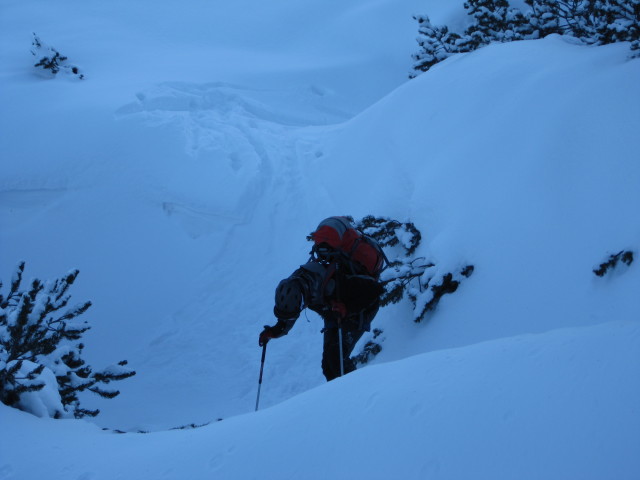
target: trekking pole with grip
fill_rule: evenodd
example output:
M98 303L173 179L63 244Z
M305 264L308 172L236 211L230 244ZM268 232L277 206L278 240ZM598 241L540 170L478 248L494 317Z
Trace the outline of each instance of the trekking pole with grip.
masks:
M261 361L261 365L259 379L258 391L257 395L255 411L258 411L260 395L261 388L263 375L264 366L266 353L267 342L266 341L263 345Z

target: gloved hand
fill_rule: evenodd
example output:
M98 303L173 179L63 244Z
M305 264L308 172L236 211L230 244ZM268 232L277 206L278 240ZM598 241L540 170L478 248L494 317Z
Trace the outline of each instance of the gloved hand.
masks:
M264 330L260 333L259 338L259 346L263 346L267 344L270 339L274 338L278 338L284 335L284 326L279 320L277 324L273 326L264 325Z

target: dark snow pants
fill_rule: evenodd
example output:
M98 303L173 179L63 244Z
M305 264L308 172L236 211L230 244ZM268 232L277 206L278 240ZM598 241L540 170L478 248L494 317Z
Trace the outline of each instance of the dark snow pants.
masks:
M339 336L339 329L335 326L325 326L324 333L324 337L322 363L322 371L328 382L340 376L340 359ZM366 331L346 322L342 328L343 359L344 373L350 373L356 369L355 365L350 356L356 344Z

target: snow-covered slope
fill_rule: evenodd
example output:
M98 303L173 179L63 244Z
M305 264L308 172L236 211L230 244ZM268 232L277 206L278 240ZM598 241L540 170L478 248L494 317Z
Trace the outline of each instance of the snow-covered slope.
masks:
M119 385L122 395L109 402L86 396L86 406L102 408L96 425L154 434L113 435L83 421L47 421L0 406L0 478L95 478L288 478L367 477L440 478L632 478L640 474L637 458L640 387L637 380L640 271L635 263L598 279L591 269L619 250L639 251L640 229L634 215L640 202L637 132L640 127L640 62L626 60L628 46L583 47L559 38L499 45L451 58L411 82L406 80L416 29L410 14L428 12L436 22L463 23L462 6L435 2L271 2L268 6L247 0L223 6L192 0L188 4L169 2L24 2L4 6L0 79L2 83L0 209L0 278L7 279L18 260L27 260L27 276L50 278L77 267L82 272L72 292L76 300L93 300L85 356L98 367L126 358L139 374ZM273 287L307 258L306 236L324 216L337 214L378 215L413 221L423 232L422 254L443 272L471 263L476 271L421 324L413 324L408 303L382 309L374 325L383 329L381 353L364 369L326 386L320 371L321 323L314 314L303 315L290 335L269 344L260 412L254 413L260 354L256 335L271 321ZM43 80L32 75L28 50L32 30L80 65L88 78ZM177 425L210 423L207 427L188 431L161 431ZM42 464L27 460L35 447L44 453ZM55 449L79 451L69 460Z
M637 319L640 304L632 292L638 283L613 286L596 278L591 270L609 255L624 249L637 250L640 231L634 212L640 201L640 163L635 139L639 116L638 62L626 62L622 45L590 49L571 44L557 36L538 41L496 45L447 61L393 92L327 140L325 160L312 164L311 177L339 168L345 174L333 182L327 175L321 183L328 199L335 199L323 213L347 204L357 214L381 211L393 217L410 216L423 230L427 247L422 252L446 272L470 263L477 267L463 294L442 309L416 341L416 351L453 346L524 332L540 332L561 326L587 325L610 320L613 307L625 319ZM362 198L349 196L349 180L372 164L376 166L366 188L373 193Z
M340 479L355 478L444 478L538 478L637 479L640 418L638 412L640 328L637 322L610 322L599 326L559 330L548 334L521 336L477 344L471 347L439 351L365 369L260 412L235 417L195 430L120 435L101 431L85 422L40 419L6 407L0 408L0 420L8 427L0 438L1 451L12 453L0 462L0 471L5 479L50 478L134 479L145 478L270 478Z

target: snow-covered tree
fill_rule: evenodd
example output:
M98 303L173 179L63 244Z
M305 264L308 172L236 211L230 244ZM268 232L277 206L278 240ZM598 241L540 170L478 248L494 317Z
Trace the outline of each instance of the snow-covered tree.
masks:
M524 0L531 8L531 10L527 16L534 38L543 38L551 34L562 34L563 32L560 26L559 18L555 12L554 8L548 2L540 2L536 0Z
M74 270L54 281L44 283L36 278L27 290L22 290L21 286L25 263L21 262L18 266L6 295L0 293L0 402L40 415L49 415L56 418L74 416L78 418L97 415L100 410L88 410L80 406L78 393L87 390L107 398L114 398L120 392L107 385L114 381L125 379L135 374L124 361L100 371L94 371L81 357L84 346L79 340L90 327L87 322L77 319L91 307L90 301L69 306L70 296L68 291L80 271Z
M418 21L419 25L417 42L420 47L419 51L412 55L414 62L413 68L414 72L423 72L455 53L469 52L493 42L505 42L526 39L537 38L534 28L530 24L528 17L519 10L510 6L507 0L469 0L463 5L473 19L473 23L461 34L451 32L447 26L432 26L428 15L417 15L413 18ZM409 77L414 78L418 73L411 73Z
M640 47L640 0L597 0L596 5L599 20L596 25L596 34L599 44L606 44L627 41L631 42L631 49L634 57L638 56Z
M474 21L465 31L460 42L460 47L465 51L471 51L493 42L506 42L531 38L532 30L529 26L529 22L526 16L516 8L512 8L507 0L468 0L464 6Z
M554 19L558 29L558 33L568 34L581 39L588 43L595 43L593 35L597 21L598 13L596 7L596 0L528 0L527 3L531 5L534 12L544 12L545 17Z
M640 39L640 0L524 0L532 8L531 17L531 23L541 27L542 36L551 33L559 33L575 37L585 43L601 45L605 44L628 41L634 43ZM632 49L638 48L632 45Z
M455 53L469 52L493 42L505 42L541 38L551 34L569 35L586 44L600 45L618 42L631 42L631 58L640 56L640 0L524 0L530 8L524 12L510 6L508 0L468 0L464 5L473 20L471 25L461 34L450 32L447 26L434 27L426 15L413 16L419 22L419 34L417 41L420 47L419 51L411 56L414 61L412 78Z
M414 61L413 70L410 74L411 79L418 74L414 72L424 72L430 69L434 65L449 57L451 54L462 52L456 43L460 40L460 36L449 31L448 27L444 26L433 26L428 16L424 15L413 16L419 24L419 35L417 39L420 49L418 52L412 55Z

